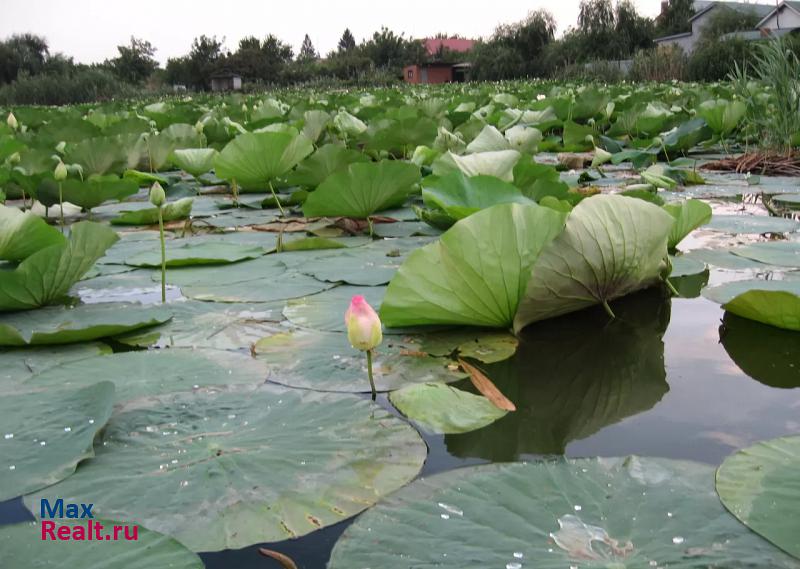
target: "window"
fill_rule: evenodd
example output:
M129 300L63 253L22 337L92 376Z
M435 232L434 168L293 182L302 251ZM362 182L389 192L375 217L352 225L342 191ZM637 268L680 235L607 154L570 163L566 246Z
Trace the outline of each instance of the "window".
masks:
M407 75L408 79L413 79L413 70L408 70Z

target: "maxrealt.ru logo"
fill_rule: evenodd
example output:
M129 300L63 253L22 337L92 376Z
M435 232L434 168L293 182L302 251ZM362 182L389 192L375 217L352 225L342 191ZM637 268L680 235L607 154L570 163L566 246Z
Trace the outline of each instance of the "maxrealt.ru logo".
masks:
M92 511L94 504L74 503L65 503L63 499L57 499L51 504L48 499L43 498L40 505L41 535L41 540L80 541L118 541L123 539L127 541L138 541L138 525L114 525L108 527L99 522L94 520L94 515ZM85 523L76 523L72 521L68 523L57 523L55 519L64 520L86 520Z

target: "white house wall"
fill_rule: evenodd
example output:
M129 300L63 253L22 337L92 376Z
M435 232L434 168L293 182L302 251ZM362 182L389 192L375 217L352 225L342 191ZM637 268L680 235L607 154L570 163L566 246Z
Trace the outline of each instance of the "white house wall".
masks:
M789 29L800 28L800 15L788 8L783 7L779 15L774 14L765 21L760 27L768 29Z

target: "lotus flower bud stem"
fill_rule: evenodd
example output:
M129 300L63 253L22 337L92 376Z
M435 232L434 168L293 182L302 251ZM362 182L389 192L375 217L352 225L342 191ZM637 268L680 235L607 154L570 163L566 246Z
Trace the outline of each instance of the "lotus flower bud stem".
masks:
M382 326L379 316L360 294L352 297L351 303L345 314L345 322L348 333L348 339L354 348L366 352L367 358L368 377L372 394L372 399L376 400L376 389L373 375L372 350L382 342Z
M161 300L162 304L166 302L166 264L165 243L163 217L163 205L166 200L165 192L159 183L155 182L151 188L150 193L150 202L157 207L160 239L161 259Z
M64 233L64 228L65 224L64 219L63 196L63 186L62 182L67 178L68 172L66 167L63 162L59 160L59 162L54 171L54 179L58 182L60 213L60 225L62 233Z

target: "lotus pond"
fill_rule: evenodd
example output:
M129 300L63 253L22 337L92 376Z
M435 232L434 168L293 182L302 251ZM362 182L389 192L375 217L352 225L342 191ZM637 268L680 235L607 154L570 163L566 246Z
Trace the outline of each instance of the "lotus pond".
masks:
M543 568L800 568L800 178L765 172L726 172L720 159L747 152L754 139L749 116L774 95L765 88L743 103L728 84L591 86L513 83L498 85L326 92L309 90L61 108L0 109L7 119L0 127L0 550L3 569L51 566L222 568L287 567L353 569L452 567ZM41 501L93 505L95 520L139 526L139 541L42 541ZM382 343L370 351L378 398L371 397L366 355L352 347L343 316L355 295L376 308L382 323ZM72 532L82 521L62 519Z

